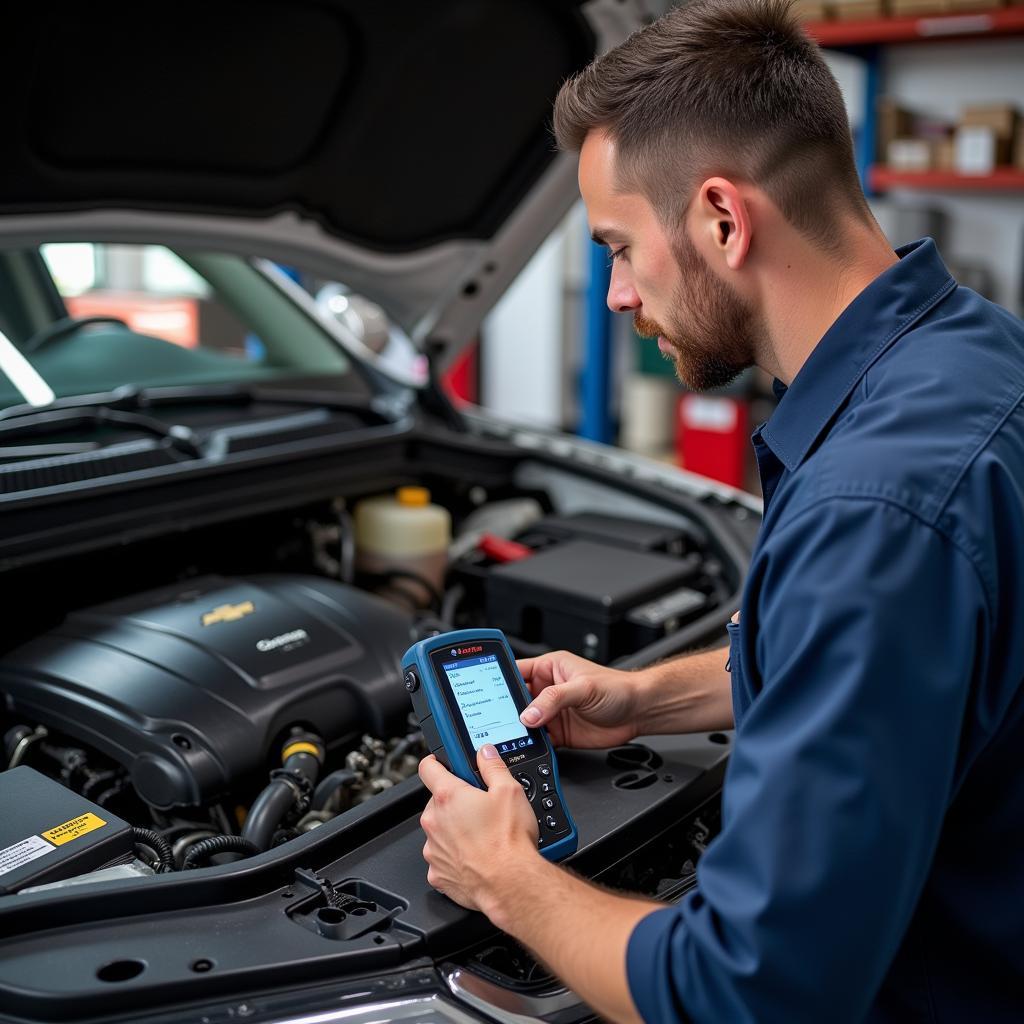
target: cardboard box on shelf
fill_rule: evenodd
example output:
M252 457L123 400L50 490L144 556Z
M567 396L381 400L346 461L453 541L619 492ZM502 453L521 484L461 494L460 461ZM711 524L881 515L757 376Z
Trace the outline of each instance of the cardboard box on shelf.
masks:
M801 22L808 22L823 21L828 18L828 8L824 0L797 0L794 4L793 9L796 15Z
M877 144L879 154L887 154L889 145L894 139L912 136L914 116L912 112L901 106L893 99L888 97L880 97L877 103L877 129L878 137Z
M955 171L955 136L951 135L936 142L933 149L933 169L940 171Z
M955 168L958 173L966 175L990 175L996 167L1008 162L1010 155L1010 139L998 135L991 127L966 125L958 127L955 134Z
M1002 6L1001 0L946 0L947 4L947 9L952 12L990 10Z
M930 170L933 165L933 146L929 140L911 137L892 139L886 151L886 158L888 166L894 170L913 172L917 172Z
M949 9L948 0L889 0L889 12L896 17L946 13Z
M833 17L840 21L865 20L883 17L885 13L885 8L882 0L832 0L829 7Z
M999 138L1012 139L1017 131L1019 116L1018 111L1015 106L1009 103L994 103L968 107L964 110L959 122L961 126L970 127L984 127L991 128Z

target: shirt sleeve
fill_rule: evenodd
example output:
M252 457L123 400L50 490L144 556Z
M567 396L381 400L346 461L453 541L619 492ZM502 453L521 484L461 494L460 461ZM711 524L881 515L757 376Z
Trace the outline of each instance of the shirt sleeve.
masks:
M775 530L762 546L748 585L743 614L756 620L753 672L761 690L741 721L725 780L722 830L698 865L698 884L677 906L652 914L637 925L627 948L627 971L632 997L646 1022L862 1021L902 940L929 871L956 774L959 735L970 685L984 659L988 618L984 587L969 558L934 528L894 505L875 499L839 498L817 505Z

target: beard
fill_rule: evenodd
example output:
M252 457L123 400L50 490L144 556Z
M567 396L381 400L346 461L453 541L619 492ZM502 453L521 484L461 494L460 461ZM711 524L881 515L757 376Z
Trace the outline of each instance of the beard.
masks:
M726 386L744 370L755 364L756 354L765 335L762 322L752 307L714 274L691 241L682 235L672 247L680 273L680 281L672 297L673 311L664 326L638 312L634 316L634 328L641 338L663 338L672 352L662 354L674 363L677 377L685 386L695 391L705 391Z

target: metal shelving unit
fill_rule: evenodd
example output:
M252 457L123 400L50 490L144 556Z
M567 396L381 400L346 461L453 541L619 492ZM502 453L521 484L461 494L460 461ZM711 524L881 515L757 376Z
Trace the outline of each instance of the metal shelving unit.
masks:
M948 172L927 172L916 174L891 171L879 162L877 150L877 101L884 89L881 57L885 46L893 44L939 42L968 38L976 39L1024 36L1024 6L994 8L986 11L907 17L889 17L850 21L808 22L804 28L822 47L844 51L862 59L866 65L863 128L857 142L857 162L866 193L870 196L896 186L937 190L1004 191L1020 189L1024 172L1002 167L990 176L971 178Z
M977 12L907 17L889 17L861 20L806 23L805 29L822 47L842 47L950 40L991 36L1024 35L1024 5Z
M1024 170L1002 166L989 175L964 175L949 171L906 172L891 169L883 165L874 165L869 170L869 181L875 193L882 193L894 188L905 188L941 191L988 192L1024 192Z

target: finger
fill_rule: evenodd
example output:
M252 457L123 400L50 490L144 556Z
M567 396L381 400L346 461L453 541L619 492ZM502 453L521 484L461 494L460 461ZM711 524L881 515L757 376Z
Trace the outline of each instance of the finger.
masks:
M554 684L559 676L563 677L572 671L572 664L566 664L566 658L574 657L568 652L564 651L555 651L547 654L531 658L525 658L517 660L517 665L529 690L535 695L545 688Z
M446 790L456 779L436 758L433 754L429 754L420 761L418 772L420 779L430 792L436 796L439 790Z
M592 696L592 686L586 681L575 681L549 686L540 691L520 716L520 720L528 726L535 727L545 724L558 715L562 710L584 704Z
M477 753L477 765L483 780L488 790L499 786L511 784L519 788L519 784L513 780L508 768L493 744L484 744Z
M532 658L526 658L517 660L516 664L530 692L533 697L544 688L552 684L553 680L553 671L550 656L545 655Z
M544 660L544 656L537 656L539 657L521 658L516 660L516 665L525 681L529 682L530 678L539 667Z
M435 813L434 808L434 799L431 797L420 816L420 824L422 829L426 832L433 826L434 817Z

